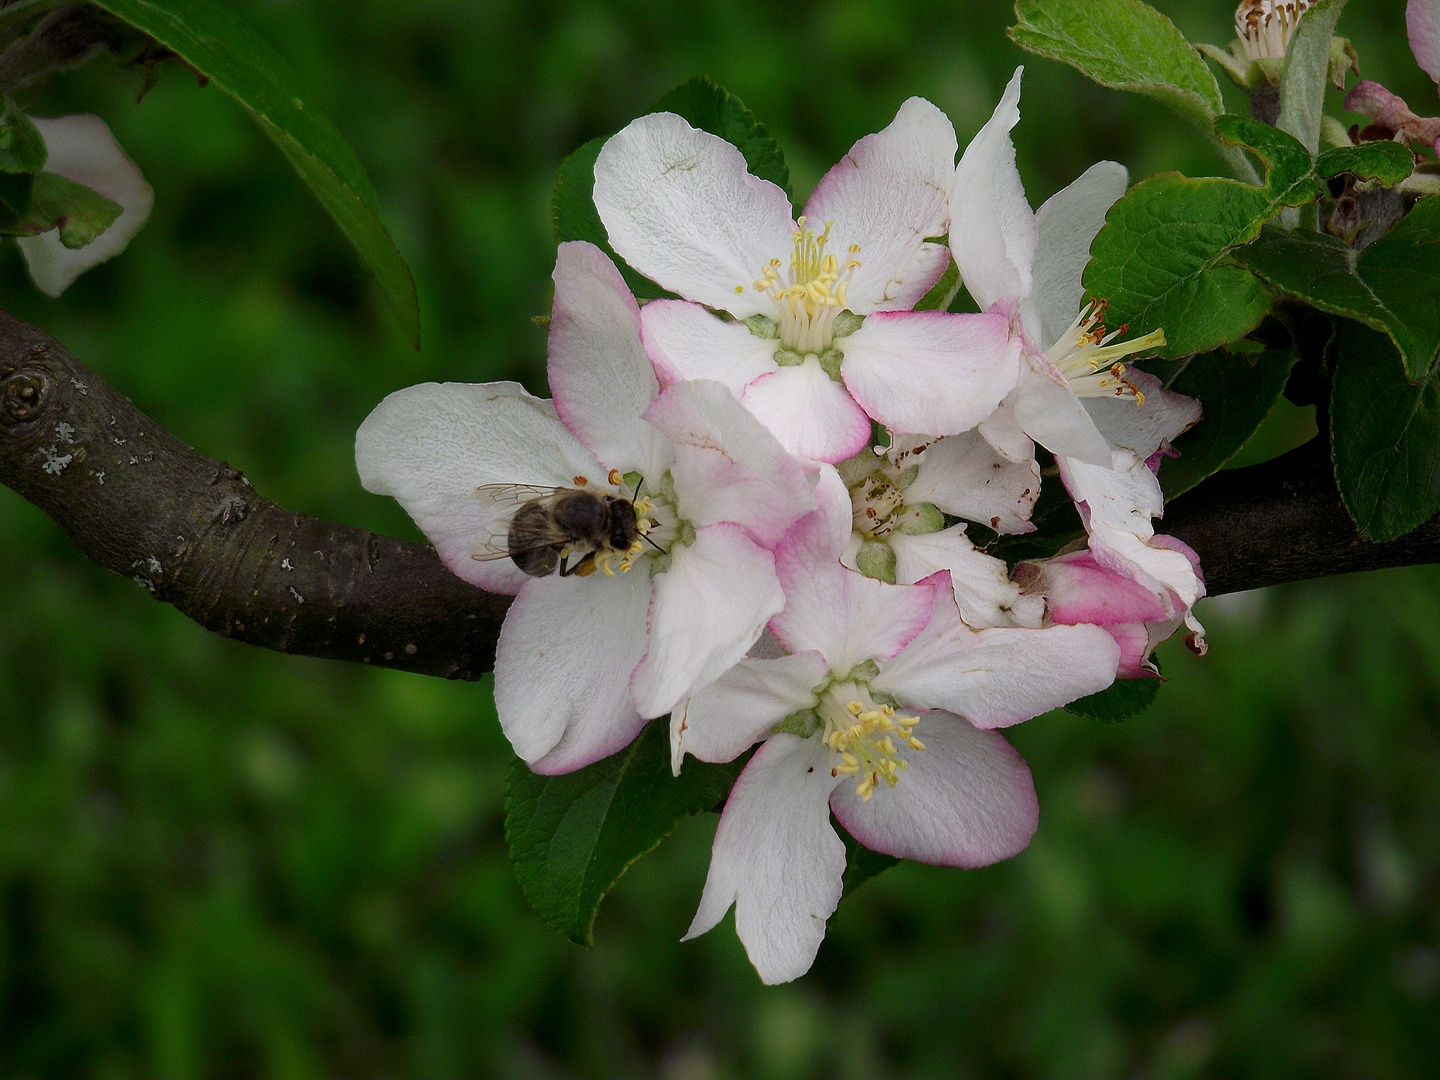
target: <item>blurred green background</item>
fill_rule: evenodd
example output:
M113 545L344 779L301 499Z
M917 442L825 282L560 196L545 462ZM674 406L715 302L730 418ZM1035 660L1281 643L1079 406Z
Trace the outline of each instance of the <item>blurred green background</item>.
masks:
M1152 712L1118 726L1053 713L1012 731L1035 771L1043 822L1032 847L1012 862L973 874L904 864L868 884L842 904L811 974L789 987L760 987L727 923L696 943L678 943L700 894L715 817L695 818L623 879L602 913L591 951L557 938L528 910L511 876L501 830L501 786L509 757L487 688L270 654L214 637L87 562L33 507L0 489L0 1076L17 1078L600 1077L920 1077L1437 1077L1440 1066L1440 573L1427 568L1297 586L1202 604L1214 647L1203 661L1166 648L1168 684ZM235 0L303 74L373 174L390 226L418 276L426 345L412 353L343 239L268 142L230 100L171 66L138 106L139 77L100 60L27 93L32 112L99 111L156 187L155 215L128 251L51 303L31 288L12 245L0 251L3 306L52 332L168 428L292 508L409 537L415 530L396 507L359 489L351 458L354 428L388 391L425 379L521 378L543 390L543 335L529 320L548 311L549 193L558 161L583 140L614 130L675 84L703 72L735 91L781 139L801 197L855 139L884 125L907 95L926 95L952 115L963 142L982 124L1021 53L1003 35L1011 12L1004 2L845 0L796 6L648 0ZM1139 176L1161 169L1216 172L1211 151L1156 105L1100 90L1055 63L1028 58L1019 166L1036 204L1100 157L1115 157ZM1437 104L1404 44L1402 0L1354 0L1345 22L1364 67L1427 113ZM1192 40L1228 41L1231 10L1223 0L1160 0ZM1290 409L1249 457L1285 446L1309 419Z

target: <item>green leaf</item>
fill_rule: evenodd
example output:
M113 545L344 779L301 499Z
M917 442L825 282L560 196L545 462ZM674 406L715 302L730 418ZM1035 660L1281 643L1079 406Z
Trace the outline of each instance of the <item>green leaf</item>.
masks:
M1016 0L1017 25L1007 31L1012 40L1028 51L1070 65L1102 86L1141 94L1160 100L1213 141L1237 175L1254 180L1254 170L1239 150L1216 139L1212 122L1225 109L1217 80L1189 42L1167 17L1139 0Z
M1266 229L1255 243L1235 253L1235 259L1281 290L1330 313L1359 320L1390 335L1401 354L1410 377L1418 380L1429 372L1440 349L1440 195L1422 199L1393 229L1359 253L1337 238L1320 233Z
M1258 325L1270 308L1271 298L1262 283L1245 268L1218 264L1229 251L1254 239L1264 223L1288 206L1298 206L1318 198L1319 187L1312 173L1310 156L1293 138L1266 125L1233 115L1218 119L1215 130L1226 142L1250 148L1267 167L1264 187L1221 178L1190 179L1177 173L1163 173L1138 183L1109 210L1105 225L1093 243L1084 281L1088 295L1109 300L1108 324L1128 324L1132 334L1164 329L1167 339L1162 355L1172 357L1207 352L1243 337Z
M1286 50L1285 68L1281 80L1278 128L1294 136L1312 155L1318 151L1324 106L1325 89L1330 79L1333 32L1348 0L1319 0L1303 14Z
M1440 507L1440 379L1439 366L1417 385L1409 381L1397 350L1389 337L1355 321L1342 323L1331 400L1331 426L1336 480L1343 502L1362 535L1377 542L1398 538L1432 517Z
M696 127L725 139L740 149L752 174L777 184L789 195L789 176L781 148L738 98L704 77L696 77L662 97L648 112L675 112ZM632 291L641 299L655 299L672 295L632 270L609 246L608 235L593 203L594 165L608 136L588 141L566 158L559 170L552 200L552 215L558 242L587 241L601 248L620 269Z
M0 171L11 173L35 173L43 169L48 157L46 145L38 129L13 100L7 94L0 118Z
M1378 181L1383 187L1392 188L1411 175L1415 163L1413 153L1404 145L1391 141L1367 142L1357 146L1343 146L1330 149L1319 155L1315 163L1315 174L1322 179L1329 179L1343 172L1349 172L1366 181Z
M862 884L899 863L900 859L868 849L847 832L832 815L831 824L844 844L846 852L846 866L842 876L842 896L847 896Z
M35 173L11 173L0 171L0 234L7 233L23 220L29 208L35 181Z
M1292 348L1267 350L1251 356L1220 350L1193 358L1168 382L1168 389L1200 399L1204 409L1204 420L1175 440L1174 447L1181 456L1163 461L1158 477L1167 500L1175 498L1225 466L1241 450L1272 411L1285 386L1296 357Z
M505 790L506 836L519 883L528 901L546 923L577 944L591 944L595 918L602 898L630 865L654 848L684 817L716 807L726 796L744 764L744 759L718 766L687 759L679 779L671 775L668 718L652 722L624 751L575 772L557 776L533 775L518 758L511 767Z
M60 241L66 248L77 249L87 245L112 225L124 210L120 204L86 186L49 172L35 174L30 203L24 214L12 224L0 228L0 234L23 236L36 235L58 228Z
M247 23L217 0L96 0L98 5L156 40L243 105L281 150L375 274L412 343L418 348L420 337L419 307L413 278L404 259L381 222L378 199L361 163L329 119L306 98L300 78L287 61Z
M1143 712L1152 705L1158 694L1162 680L1158 678L1143 678L1139 679L1118 679L1103 691L1076 700L1064 707L1066 712L1108 723L1116 723L1130 718Z
M1210 135L1214 118L1224 110L1218 82L1183 35L1168 18L1140 0L1016 0L1017 24L1008 31L1012 40L1027 51L1068 64L1103 86L1155 97Z

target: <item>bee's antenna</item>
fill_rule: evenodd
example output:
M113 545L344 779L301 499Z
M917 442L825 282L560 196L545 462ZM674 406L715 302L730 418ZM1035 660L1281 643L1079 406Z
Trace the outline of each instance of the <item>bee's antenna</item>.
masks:
M657 544L647 536L642 535L641 539L648 543L663 555L668 555L668 552Z
M638 499L638 494L640 489L643 484L643 476L639 476L637 480L631 501L634 502Z

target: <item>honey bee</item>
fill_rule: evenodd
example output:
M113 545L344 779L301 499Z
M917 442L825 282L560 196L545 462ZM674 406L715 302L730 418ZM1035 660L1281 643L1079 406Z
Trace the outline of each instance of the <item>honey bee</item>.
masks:
M649 500L638 499L639 484L630 498L574 487L550 487L514 484L496 484L477 487L474 495L496 507L517 506L513 516L499 518L491 536L472 552L472 558L482 561L509 557L520 570L531 577L547 577L559 569L560 577L586 576L600 569L611 575L615 570L628 571L645 543L662 550L644 535L650 524L643 516ZM575 477L577 485L587 484L585 477Z

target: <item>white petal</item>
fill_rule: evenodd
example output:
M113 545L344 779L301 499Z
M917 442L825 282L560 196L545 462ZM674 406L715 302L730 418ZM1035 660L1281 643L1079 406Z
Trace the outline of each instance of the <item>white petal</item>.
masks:
M659 478L670 464L670 450L663 436L640 417L660 391L654 369L639 339L639 308L619 272L600 249L589 243L561 243L554 272L555 296L550 325L548 374L558 416L607 468Z
M585 577L531 579L521 591L507 613L497 645L495 667L495 702L501 726L515 751L536 773L555 774L568 772L619 751L633 739L644 723L631 701L629 679L646 648L646 619L652 587L644 570L612 577L598 573Z
M871 433L869 418L844 387L832 380L812 355L798 366L780 368L750 383L741 399L742 404L768 428L789 452L807 460L834 463L854 455L867 444Z
M701 381L676 384L665 391L646 412L646 418L674 443L673 478L681 515L697 527L729 521L739 524L762 546L773 547L795 521L815 507L814 481L800 461L789 454L774 436L718 382Z
M955 314L940 312L896 312L871 315L856 332L843 340L842 375L851 393L869 415L893 430L948 436L969 430L989 416L1014 387L1018 371L1019 344L1011 339L1007 320L999 314Z
M852 257L861 263L849 282L847 299L849 309L864 316L881 310L907 310L913 307L943 275L951 256L942 244L925 243L926 238L944 235L948 223L946 204L954 169L957 141L952 124L943 112L925 99L911 98L903 104L894 121L882 131L862 138L821 180L805 206L805 216L813 229L833 221L833 252L843 261ZM860 251L851 256L848 248L858 243Z
M831 807L844 828L869 849L932 864L969 868L985 866L1016 855L1027 846L1038 824L1039 809L1030 771L1023 759L998 732L978 730L963 719L943 711L921 711L915 733L925 746L923 751L901 748L908 765L894 788L880 787L868 803L857 796L853 783L842 783L831 796Z
M1033 273L1034 279L1028 307L1034 316L1034 324L1027 318L1027 327L1046 350L1068 329L1079 312L1084 292L1081 276L1089 260L1090 245L1102 227L1109 208L1125 193L1129 177L1124 165L1102 160L1048 200L1035 215L1038 237Z
M1120 656L1113 638L1098 626L1057 626L1044 629L996 629L972 630L961 623L955 605L942 596L926 629L883 669L873 685L907 705L952 711L983 728L1006 727L1105 688L1114 680Z
M665 386L688 380L713 380L721 383L739 398L747 385L763 375L778 370L773 356L779 343L776 339L759 337L751 333L743 322L724 322L701 305L685 301L655 300L641 310L641 338L660 379Z
M829 667L819 652L804 652L773 659L742 659L721 676L678 704L672 715L672 765L677 772L685 752L705 762L729 762L769 734L773 726L795 712L813 707L819 702L814 689L825 680Z
M1063 376L1048 359L1027 350L1020 363L1020 374L1012 404L1014 416L1028 436L1056 454L1072 457L1098 465L1109 464L1111 452L1110 444L1099 431L1087 410Z
M58 228L36 236L16 238L37 288L51 297L58 297L83 272L123 252L132 238L145 225L153 205L153 190L101 118L87 113L48 119L31 117L45 141L48 153L45 170L89 187L121 205L122 212L113 224L90 243L79 249L67 249L60 241Z
M673 113L658 113L640 117L606 142L595 163L594 201L614 250L641 274L685 298L728 311L740 318L771 311L771 302L752 287L771 259L788 255L794 229L788 197L778 186L749 174L743 154L728 141L695 128Z
M1019 461L1012 461L996 451L979 430L937 440L921 457L917 476L905 490L905 500L910 503L930 502L950 515L985 524L1001 534L1026 533L1034 530L1029 520L1040 491L1040 472L1032 453Z
M1414 55L1419 65L1433 81L1440 85L1440 0L1409 0L1406 15L1409 41Z
M1085 398L1083 404L1098 430L1112 445L1134 451L1139 458L1148 459L1164 443L1176 438L1202 419L1203 411L1200 400L1165 390L1159 378L1134 368L1128 368L1125 377L1143 392L1144 402L1140 405L1132 396Z
M1018 106L1023 68L1017 68L991 118L964 150L951 188L949 242L964 284L983 311L1001 299L1027 297L1032 291L1032 269L1036 254L1038 231L1015 162L1015 151L1009 132L1019 120Z
M1013 407L1014 391L996 411L975 429L996 452L1008 461L1019 463L1034 462L1034 444L1015 418Z
M650 615L649 650L635 671L630 685L636 706L645 717L657 717L670 711L683 696L715 679L746 655L766 626L767 621L781 610L785 600L775 573L772 555L751 541L737 525L719 524L697 529L695 542L672 550L669 571L656 575L654 599Z
M896 533L890 537L890 545L896 556L896 582L902 584L919 582L942 570L949 571L955 599L963 622L975 629L1011 625L1010 610L1019 599L1020 587L1010 580L1006 564L975 549L965 534L965 525L956 525L943 531L915 536Z
M601 483L605 472L591 454L559 420L550 401L533 397L516 383L471 384L426 382L390 394L364 421L356 435L356 462L362 484L371 492L396 498L433 543L445 564L458 576L489 591L514 593L530 579L507 558L479 562L472 557L485 542L504 538L509 518L516 508L475 497L478 486L496 484L572 486L577 476Z
M1186 610L1204 593L1204 586L1185 552L1153 542L1152 518L1161 514L1164 500L1154 473L1135 454L1118 450L1113 457L1114 469L1104 469L1066 458L1056 458L1063 482L1077 505L1090 537L1090 550L1099 564L1129 576L1171 604L1174 600Z
M803 740L791 735L776 735L764 744L745 768L730 795L715 836L710 867L699 909L684 939L689 940L715 927L733 903L736 908L736 931L763 982L773 984L793 980L809 970L825 932L825 922L839 903L846 857L844 846L830 825L828 799L837 782L828 772L828 753L817 738Z

